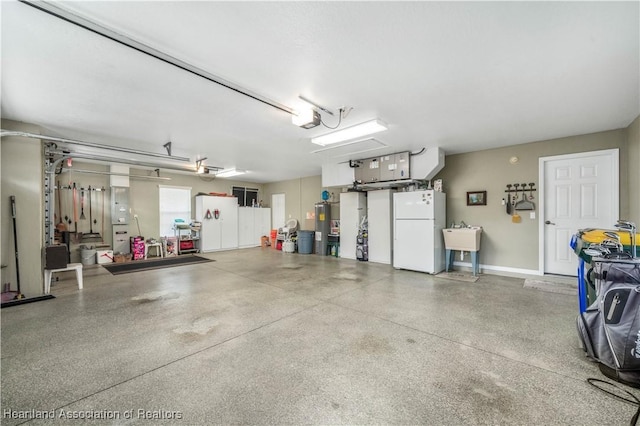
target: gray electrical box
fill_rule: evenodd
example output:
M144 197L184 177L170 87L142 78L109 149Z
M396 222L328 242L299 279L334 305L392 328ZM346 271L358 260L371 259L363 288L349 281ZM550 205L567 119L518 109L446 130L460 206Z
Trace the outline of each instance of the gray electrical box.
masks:
M125 187L111 187L111 199L112 207L111 216L113 225L119 224L121 225L128 224L130 220L129 207L129 188Z
M112 231L113 253L130 253L130 241L128 225L115 225L115 223L112 227Z
M365 159L358 160L359 166L355 170L355 180L364 183L370 183L383 182L410 179L410 151L397 153Z
M391 181L395 179L394 170L395 154L392 154L379 157L380 171L380 181Z
M361 170L363 183L369 183L378 182L380 179L380 165L378 157L362 160Z
M394 175L393 180L410 179L410 152L406 151L408 152L403 152L394 154Z

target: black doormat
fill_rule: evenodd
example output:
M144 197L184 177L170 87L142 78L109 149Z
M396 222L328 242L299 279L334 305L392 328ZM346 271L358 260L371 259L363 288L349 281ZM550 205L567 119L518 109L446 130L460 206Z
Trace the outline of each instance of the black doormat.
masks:
M129 262L108 264L102 264L102 266L114 275L130 273L179 266L188 264L212 262L214 260L192 255L185 256L181 256L160 259L146 260L138 260Z
M43 295L43 296L28 298L19 299L15 299L1 303L0 307L3 308L19 305L36 302L38 301L47 300L55 298L53 295Z

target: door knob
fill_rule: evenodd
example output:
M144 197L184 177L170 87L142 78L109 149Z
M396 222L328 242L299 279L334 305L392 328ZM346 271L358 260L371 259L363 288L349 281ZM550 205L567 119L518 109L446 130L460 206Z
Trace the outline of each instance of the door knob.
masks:
M547 221L546 219L545 224L550 225L556 225L556 224L548 220Z

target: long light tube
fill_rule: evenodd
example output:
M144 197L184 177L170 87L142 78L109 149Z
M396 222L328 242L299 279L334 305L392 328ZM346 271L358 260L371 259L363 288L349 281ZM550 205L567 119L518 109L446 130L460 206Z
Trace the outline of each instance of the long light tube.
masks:
M241 175L246 173L246 171L233 168L229 169L225 169L214 173L217 177L221 177L224 178L236 176Z
M356 125L352 126L330 133L310 139L312 143L324 146L361 137L387 130L387 125L379 119L375 119Z

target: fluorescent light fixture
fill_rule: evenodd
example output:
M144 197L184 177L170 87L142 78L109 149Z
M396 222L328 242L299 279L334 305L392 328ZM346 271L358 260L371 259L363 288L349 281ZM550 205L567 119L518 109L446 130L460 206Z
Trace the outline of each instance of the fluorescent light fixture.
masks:
M323 146L361 137L387 130L387 125L379 119L375 119L360 124L344 128L340 130L317 137L311 139L311 142Z
M231 169L226 169L215 172L215 176L224 178L231 177L241 175L246 173L246 170L241 170L234 168L229 168Z

